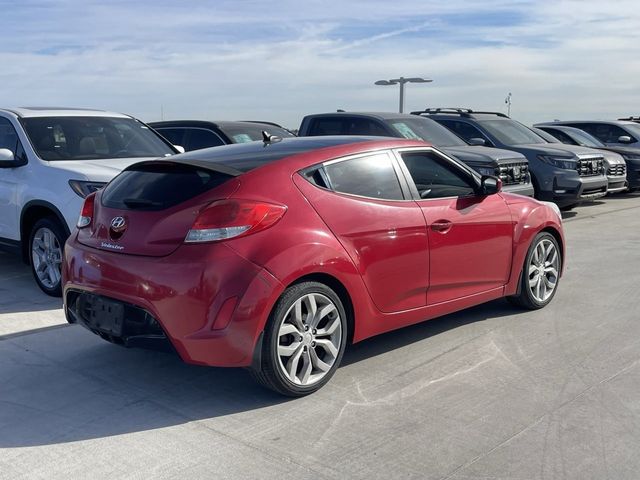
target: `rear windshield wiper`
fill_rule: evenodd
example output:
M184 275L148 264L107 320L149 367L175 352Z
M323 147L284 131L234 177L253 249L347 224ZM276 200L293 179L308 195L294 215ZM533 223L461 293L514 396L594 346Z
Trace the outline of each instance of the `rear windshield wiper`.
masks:
M136 208L153 208L162 207L163 203L159 202L155 202L147 199L131 198L127 198L122 201L127 207L135 209Z

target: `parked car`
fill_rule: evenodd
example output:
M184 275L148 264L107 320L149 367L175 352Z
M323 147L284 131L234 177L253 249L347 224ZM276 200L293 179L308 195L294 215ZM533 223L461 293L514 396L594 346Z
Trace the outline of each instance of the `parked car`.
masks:
M59 297L61 293L60 268L64 243L75 224L85 197L103 186L125 167L141 159L168 156L178 152L171 145L141 122L130 116L97 110L50 108L0 108L0 248L19 254L31 267L38 286L47 294Z
M406 114L379 112L336 112L330 113L308 115L304 117L298 130L298 136L349 135L359 135L382 136L422 140L432 144L441 151L465 163L482 175L494 175L502 179L504 191L533 197L534 191L528 171L528 163L525 157L513 151L471 146L442 126L429 119Z
M625 147L608 147L594 137L582 130L572 127L555 125L537 124L534 129L542 134L548 135L557 142L559 142L570 145L577 145L596 149L603 152L608 183L607 190L609 194L626 191L629 186L627 180L627 167L624 157L615 151L621 148L625 151ZM640 178L639 176L631 187L632 189L640 187Z
M499 112L481 112L468 109L435 108L411 113L430 118L445 126L469 143L512 150L523 154L528 160L536 198L554 202L564 208L570 208L586 200L594 200L607 194L607 181L604 168L604 157L602 153L582 147L559 144L551 144L522 124Z
M571 126L583 130L592 135L608 146L627 146L636 148L640 148L640 125L634 121L599 121L582 120L578 121L561 121L547 122L547 124Z
M185 362L201 365L251 367L259 382L285 395L301 396L319 389L336 372L347 343L355 341L505 296L525 309L543 308L555 296L564 263L565 248L559 208L524 196L500 192L501 181L495 177L483 176L421 141L340 136L287 139L218 147L131 165L104 188L86 198L76 230L66 245L63 271L65 310L69 322L80 324L109 341L129 346L171 345Z
M601 142L605 146L597 148L609 150L622 155L626 163L626 173L629 190L634 191L640 189L640 125L634 122L596 121L585 121L563 122L548 122L538 125L546 128L566 126L564 127L572 127L584 131Z
M186 151L190 151L230 144L263 140L262 131L266 130L269 134L285 138L294 136L291 132L276 124L269 122L247 121L216 121L181 120L175 121L150 122L149 125L173 144L182 146Z

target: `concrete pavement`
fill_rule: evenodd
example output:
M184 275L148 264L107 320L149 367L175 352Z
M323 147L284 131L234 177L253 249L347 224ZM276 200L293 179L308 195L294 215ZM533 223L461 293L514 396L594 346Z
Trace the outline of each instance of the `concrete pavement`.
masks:
M637 479L640 468L640 195L607 198L567 213L568 267L554 302L540 312L522 312L501 300L369 340L351 347L333 380L319 392L304 399L288 400L257 387L245 371L187 366L170 354L118 348L76 326L54 327L65 321L56 301L42 295L30 281L28 269L3 254L0 260L0 478L162 478L469 479L604 479Z

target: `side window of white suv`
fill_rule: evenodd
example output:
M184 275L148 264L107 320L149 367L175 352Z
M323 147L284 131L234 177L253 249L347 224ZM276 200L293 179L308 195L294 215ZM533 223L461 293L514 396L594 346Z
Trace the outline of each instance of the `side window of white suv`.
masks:
M14 158L21 160L25 160L25 153L16 131L10 121L6 118L0 117L0 149L7 149L14 153Z

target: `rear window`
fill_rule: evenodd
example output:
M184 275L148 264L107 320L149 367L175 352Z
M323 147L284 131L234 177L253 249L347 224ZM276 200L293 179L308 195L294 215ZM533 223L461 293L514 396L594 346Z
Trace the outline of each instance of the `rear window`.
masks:
M220 185L233 177L226 174L196 167L189 165L162 162L164 163L143 164L124 171L108 184L102 195L102 204L106 207L117 209L132 210L163 210L174 206L186 201Z

